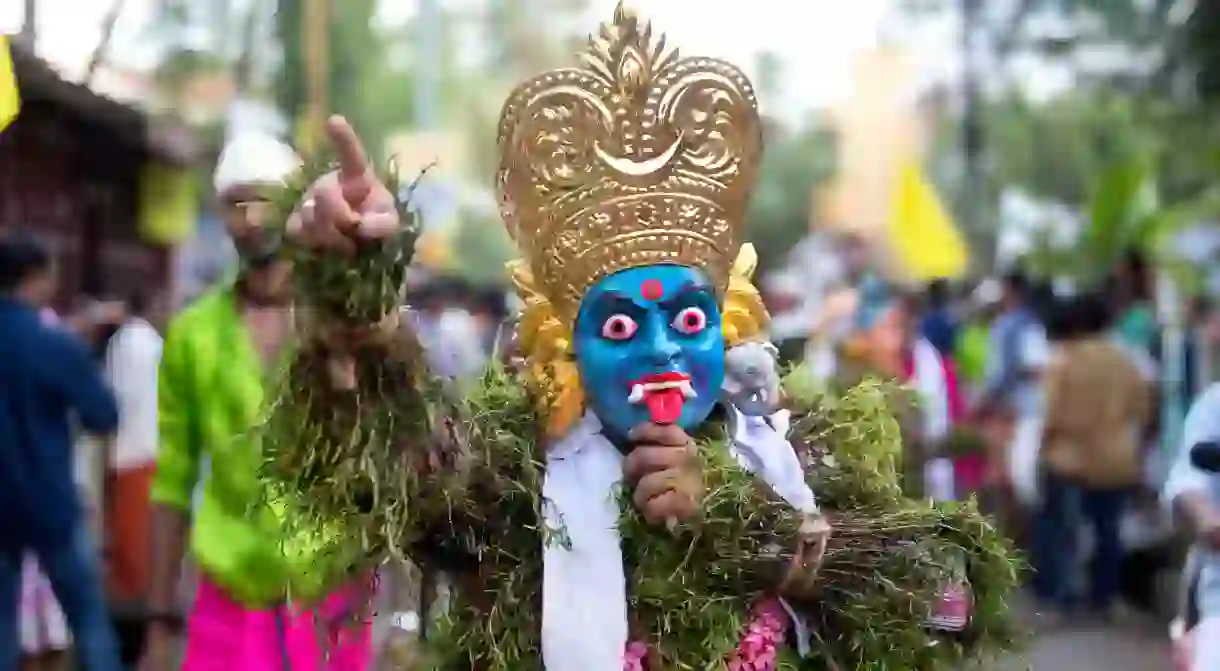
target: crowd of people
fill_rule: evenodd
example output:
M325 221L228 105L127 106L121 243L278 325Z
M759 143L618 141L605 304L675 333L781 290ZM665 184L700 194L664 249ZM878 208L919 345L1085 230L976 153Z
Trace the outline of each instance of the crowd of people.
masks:
M156 455L156 373L161 345L151 304L145 300L83 302L78 309L60 318L50 307L56 295L56 264L47 250L31 239L16 236L0 246L0 316L6 336L0 374L4 412L0 416L0 433L4 447L0 460L0 508L7 523L0 556L0 600L13 604L0 620L1 669L15 668L19 651L30 669L68 668L65 653L71 643L79 661L103 669L118 653L119 643L112 625L113 604L140 599L147 561L147 508L148 482ZM93 442L88 436L105 436L105 440Z
M1216 321L1205 298L1190 301L1180 357L1167 359L1161 346L1167 335L1156 315L1150 267L1139 253L1129 253L1108 278L1094 286L1059 290L1015 270L1000 278L956 286L937 280L918 293L878 280L857 237L848 237L842 257L852 261L841 285L821 300L824 313L810 339L782 348L827 384L854 383L864 373L907 381L921 396L918 409L902 417L910 486L934 498L959 498L975 493L1025 549L1033 570L1030 587L1045 627L1122 619L1133 609L1161 608L1156 572L1177 567L1171 523L1195 529L1200 549L1184 584L1197 621L1214 617L1215 567L1209 558L1217 511L1214 479L1190 464L1191 446L1220 438L1215 430L1216 392L1207 363L1216 340ZM1168 455L1160 448L1166 422L1185 423L1185 431ZM1199 650L1195 668L1215 667L1215 651ZM1188 418L1173 416L1172 410L1196 400ZM1164 366L1180 367L1166 376Z

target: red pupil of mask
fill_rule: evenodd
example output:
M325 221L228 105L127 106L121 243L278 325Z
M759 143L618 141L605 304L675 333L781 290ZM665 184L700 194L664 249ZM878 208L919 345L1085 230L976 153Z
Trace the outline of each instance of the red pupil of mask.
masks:
M685 318L685 324L687 328L694 329L700 327L700 320L698 315L692 312L687 314Z

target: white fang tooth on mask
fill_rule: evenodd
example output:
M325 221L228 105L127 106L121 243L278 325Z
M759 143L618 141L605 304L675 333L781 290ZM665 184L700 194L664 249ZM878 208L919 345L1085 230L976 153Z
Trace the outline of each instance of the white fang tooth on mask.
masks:
M628 399L629 403L634 404L642 403L644 398L645 388L643 384L633 384Z
M632 404L639 404L643 402L645 394L649 392L658 391L669 389L679 389L684 399L695 398L697 395L689 379L668 381L639 383L632 385L628 400Z
M680 389L684 399L691 399L696 398L697 394L692 385L691 380L682 380L679 389Z

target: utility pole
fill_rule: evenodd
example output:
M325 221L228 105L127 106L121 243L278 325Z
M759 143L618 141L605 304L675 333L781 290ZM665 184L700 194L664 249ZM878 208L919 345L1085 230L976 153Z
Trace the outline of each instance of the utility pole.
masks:
M307 100L303 129L300 140L301 148L307 156L315 154L328 112L329 56L329 31L331 11L331 0L304 0L304 10L302 14L302 61L304 66Z
M37 33L37 18L38 0L24 0L24 15L20 35L21 40L30 51L34 53Z
M962 19L961 51L963 63L962 87L963 95L962 144L964 175L965 224L968 231L978 234L984 224L986 195L986 174L980 76L979 47L978 40L982 32L982 0L959 0Z
M442 20L439 0L418 0L419 13L417 19L417 58L414 107L414 120L417 131L427 131L436 130L439 124L440 73Z

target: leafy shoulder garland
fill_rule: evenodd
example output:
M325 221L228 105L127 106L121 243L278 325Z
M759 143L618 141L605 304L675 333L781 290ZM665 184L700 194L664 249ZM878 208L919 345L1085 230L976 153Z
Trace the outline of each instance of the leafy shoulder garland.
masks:
M330 392L320 331L338 323L365 324L394 311L415 233L410 227L399 239L362 251L356 261L299 256L296 277L303 314L298 352L281 377L261 430L268 498L284 517L287 549L317 556L314 573L301 581L302 599L389 558L410 559L423 569L451 573L457 587L450 613L429 639L436 668L511 671L541 670L540 638L543 544L564 541L542 525L543 440L540 421L522 383L507 371L492 368L479 383L457 394L430 376L409 326L401 325L394 337L365 343L356 350L359 383L355 392ZM886 407L884 385L866 382L842 397L797 392L793 406L792 443L811 457L810 482L836 528L813 591L786 595L809 619L816 641L813 654L793 668L916 671L948 669L984 651L1012 647L1017 635L1004 604L1017 582L1011 548L971 504L931 505L902 497L896 468L901 449L897 427ZM801 518L732 460L722 429L711 425L699 441L707 485L702 517L671 532L647 525L625 504L621 524L634 636L650 644L655 669L718 669L739 641L751 600L773 593L790 561ZM956 638L935 635L922 626L943 585L958 565L973 586L975 602L969 630ZM297 203L300 191L283 201Z

